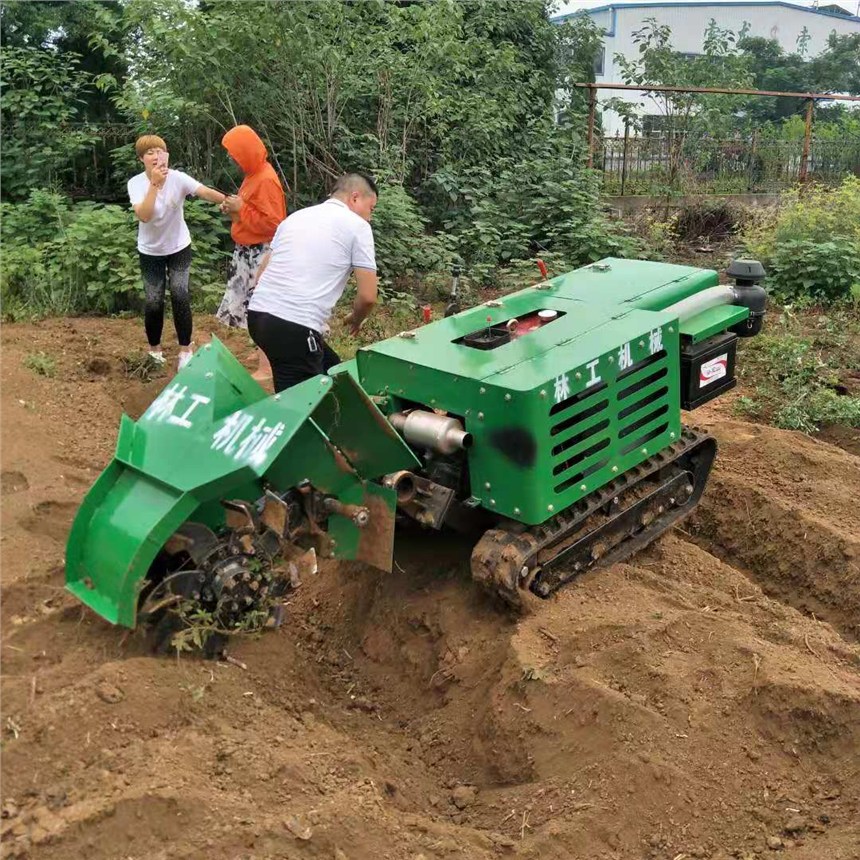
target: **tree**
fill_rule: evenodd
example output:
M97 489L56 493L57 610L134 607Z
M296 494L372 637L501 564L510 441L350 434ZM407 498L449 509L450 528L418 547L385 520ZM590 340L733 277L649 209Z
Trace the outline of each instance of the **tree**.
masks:
M799 52L786 53L776 41L757 37L740 39L739 47L752 77L753 87L761 90L796 92L824 92L860 94L860 35L839 36L832 32L825 51L813 58L808 58ZM805 103L801 99L784 97L753 97L743 105L743 112L753 126L769 122L778 123L805 112ZM846 111L845 106L827 107L832 119Z
M648 18L642 28L633 33L634 43L638 45L639 57L632 60L620 54L614 55L625 84L640 86L709 87L739 88L749 86L750 75L736 47L737 38L733 32L719 27L712 18L704 34L703 54L692 57L677 52L672 46L670 26L658 24L655 18ZM661 121L661 130L669 140L665 174L666 187L674 188L685 158L687 140L692 136L699 138L724 134L739 100L736 96L678 92L646 92L647 99L656 109ZM639 107L622 99L609 99L606 104L634 122L640 121Z
M70 178L76 157L94 143L95 135L89 128L79 123L86 97L93 89L91 75L81 69L78 56L68 52L63 56L35 47L6 47L3 51L3 87L0 96L0 112L3 128L3 156L0 168L4 198L24 198L33 187L58 185Z
M25 48L49 52L61 61L68 56L77 70L99 84L77 93L79 99L77 114L81 121L110 122L119 119L118 113L110 97L109 84L122 83L127 73L127 65L121 51L123 36L123 12L121 4L99 0L77 0L73 2L47 2L43 0L9 2L0 4L0 43L6 48Z
M843 93L860 95L860 34L840 35L832 32L828 39L828 47L822 54L810 60L810 77L817 91Z
M254 125L270 146L276 163L298 200L316 200L344 169L362 166L417 191L443 166L463 171L525 150L536 126L552 114L557 74L556 29L549 21L544 0L459 3L452 0L416 4L374 2L259 3L249 16L247 3L219 2L200 7L176 0L129 0L126 9L130 30L128 53L135 74L126 82L120 104L140 129L161 129L193 164L199 157L205 176L216 170L220 132L238 121Z
M712 18L705 32L702 55L690 56L676 52L671 43L671 28L667 25L659 25L655 18L648 18L643 27L633 33L633 42L638 45L639 58L630 59L620 54L614 55L625 84L641 86L710 87L737 88L750 85L750 75L736 47L737 37L731 30L720 28ZM695 129L703 129L718 119L730 116L734 103L727 97L696 93L654 92L645 95L663 119L663 128L671 135L684 135Z
M581 88L574 88L573 83L595 83L595 65L604 49L604 41L603 32L589 15L567 19L557 26L558 60L559 69L557 83L560 94L559 114L564 118L571 118L576 114L583 114L587 109L587 91Z

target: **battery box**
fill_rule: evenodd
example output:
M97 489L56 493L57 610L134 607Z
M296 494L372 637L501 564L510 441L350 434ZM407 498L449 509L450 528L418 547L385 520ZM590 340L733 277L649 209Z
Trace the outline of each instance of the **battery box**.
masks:
M682 343L681 354L681 407L685 410L691 410L720 395L736 386L735 367L738 336L732 333L721 333L698 343Z

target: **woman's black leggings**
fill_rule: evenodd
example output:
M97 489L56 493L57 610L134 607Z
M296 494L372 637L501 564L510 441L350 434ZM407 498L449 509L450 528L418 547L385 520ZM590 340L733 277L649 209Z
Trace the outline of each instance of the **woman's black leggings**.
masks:
M190 302L189 285L191 258L191 245L172 254L164 256L156 256L139 253L141 269L145 293L145 329L149 344L155 346L160 345L163 327L166 286L169 284L174 323L178 340L180 346L190 346L192 333L192 318Z
M247 317L249 333L257 346L263 350L272 366L274 389L277 393L320 374L327 373L330 368L340 363L340 358L324 341L321 335L316 331L265 312L249 310Z

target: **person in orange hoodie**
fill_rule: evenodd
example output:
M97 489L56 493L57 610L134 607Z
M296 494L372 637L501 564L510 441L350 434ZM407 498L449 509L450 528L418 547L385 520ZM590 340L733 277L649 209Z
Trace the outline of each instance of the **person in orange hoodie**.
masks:
M287 216L284 191L277 174L269 162L264 144L255 131L246 125L238 125L225 133L221 143L244 174L244 179L237 194L229 196L222 205L222 211L230 215L232 222L231 233L235 246L229 267L225 295L215 316L223 323L231 327L247 328L247 306L254 286L256 272L260 261L267 251L278 226ZM272 376L268 361L259 350L260 364L254 376L259 381Z

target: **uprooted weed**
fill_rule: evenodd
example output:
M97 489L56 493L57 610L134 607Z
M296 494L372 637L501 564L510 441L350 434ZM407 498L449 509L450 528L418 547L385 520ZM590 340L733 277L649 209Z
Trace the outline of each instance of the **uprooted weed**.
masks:
M152 356L147 353L136 352L125 355L120 360L120 364L123 372L127 377L140 380L140 381L147 382L163 374L163 365L156 361Z

